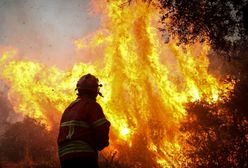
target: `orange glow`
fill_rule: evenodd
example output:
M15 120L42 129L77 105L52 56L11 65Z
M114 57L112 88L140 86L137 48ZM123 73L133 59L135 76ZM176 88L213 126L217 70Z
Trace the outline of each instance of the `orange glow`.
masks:
M91 73L97 76L103 85L101 91L105 98L98 98L98 102L102 105L104 111L111 124L111 147L104 152L118 151L120 156L131 148L141 149L144 151L135 151L139 154L148 155L151 162L161 167L180 167L181 163L185 161L182 155L181 157L184 135L179 131L180 123L187 114L184 105L185 103L204 99L210 103L221 101L220 96L227 95L233 89L235 82L226 84L220 82L208 72L209 61L207 55L210 48L207 44L199 44L182 48L177 46L175 40L167 44L163 43L156 26L158 18L158 11L154 6L146 4L142 0L138 0L129 4L124 0L111 0L107 3L100 4L99 8L103 10L103 26L89 39L80 38L74 42L76 49L87 51L93 54L101 46L103 51L98 60L91 64L80 63L73 66L67 73L55 67L50 67L31 61L15 60L16 52L11 49L5 49L0 52L0 79L4 80L10 88L8 95L15 111L32 117L45 123L51 128L57 127L62 112L69 103L76 98L74 88L79 77L87 73ZM133 154L127 155L119 158L132 162ZM197 45L197 53L195 50Z

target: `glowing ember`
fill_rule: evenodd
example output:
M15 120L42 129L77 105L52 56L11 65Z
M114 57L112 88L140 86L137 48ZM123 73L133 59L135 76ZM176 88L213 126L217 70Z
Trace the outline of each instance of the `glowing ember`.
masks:
M0 63L1 67L0 79L4 80L10 86L9 98L16 112L38 119L48 124L49 128L57 127L60 116L64 109L76 96L74 90L76 82L80 76L86 73L91 73L98 76L103 85L102 93L105 97L98 99L112 125L111 136L111 147L104 152L111 152L113 149L119 151L120 159L133 163L138 163L143 167L154 165L162 167L179 167L184 160L181 155L184 136L179 130L181 120L187 115L183 103L204 99L211 103L220 100L220 95L227 94L234 84L222 84L215 78L208 73L208 63L207 54L210 48L205 44L201 45L189 46L184 49L180 48L173 41L165 45L162 40L156 27L157 8L137 0L129 5L123 0L113 0L99 5L98 8L102 9L103 17L103 27L90 39L80 39L75 41L76 49L84 54L89 53L93 55L101 53L99 60L91 64L75 64L68 73L53 67L49 67L30 61L15 60L15 51L11 49L5 49L1 51ZM144 159L134 156L135 152L144 155ZM136 149L127 156L128 148Z

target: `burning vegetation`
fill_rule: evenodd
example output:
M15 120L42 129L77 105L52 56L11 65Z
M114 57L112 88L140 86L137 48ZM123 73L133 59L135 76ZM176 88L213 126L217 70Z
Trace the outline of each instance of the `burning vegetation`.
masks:
M38 163L47 167L56 167L58 163L55 142L61 114L69 103L74 100L76 95L74 91L77 79L82 75L87 73L96 74L103 85L102 92L105 98L98 98L108 119L111 123L110 146L101 153L101 159L102 167L138 167L142 168L161 167L238 167L247 166L247 107L245 102L248 91L247 85L243 82L248 80L244 78L232 78L209 73L208 55L211 49L208 43L197 43L190 45L178 46L176 37L165 44L159 29L159 8L154 5L139 1L129 2L122 0L116 0L108 2L93 3L102 15L102 25L97 31L86 38L81 38L74 41L76 52L82 55L90 54L98 58L90 63L79 63L72 66L70 70L64 71L54 67L50 67L33 61L20 59L17 50L13 48L0 48L0 78L9 87L8 94L8 100L11 104L15 112L24 116L24 122L10 125L3 135L1 141L1 159L5 162L18 162L30 167L39 167Z

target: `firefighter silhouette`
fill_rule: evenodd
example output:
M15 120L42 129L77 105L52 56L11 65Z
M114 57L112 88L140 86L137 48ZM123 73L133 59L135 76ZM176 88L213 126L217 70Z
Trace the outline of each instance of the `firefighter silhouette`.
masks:
M76 88L78 96L76 100L71 103L65 110L61 118L59 134L57 139L58 145L58 150L60 162L62 168L74 168L78 167L83 168L98 168L98 152L109 145L109 132L110 122L106 119L102 109L100 105L96 101L97 95L103 95L99 92L99 88L103 85L99 85L98 79L94 76L90 74L88 74L81 77L77 83Z

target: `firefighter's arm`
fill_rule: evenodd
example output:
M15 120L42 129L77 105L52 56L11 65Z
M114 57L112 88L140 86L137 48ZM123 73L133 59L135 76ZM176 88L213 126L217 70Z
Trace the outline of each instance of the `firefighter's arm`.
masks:
M110 123L105 117L101 107L99 104L97 104L92 112L91 118L91 122L92 132L96 147L97 150L101 150L105 147L109 145L109 131Z

